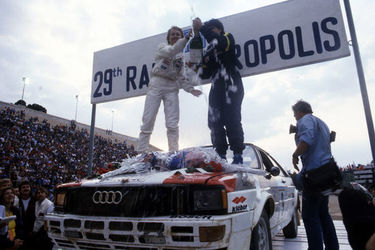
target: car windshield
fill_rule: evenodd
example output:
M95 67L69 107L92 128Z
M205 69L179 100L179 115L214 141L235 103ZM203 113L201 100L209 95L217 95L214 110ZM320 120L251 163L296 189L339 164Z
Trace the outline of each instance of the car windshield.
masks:
M243 166L245 167L249 167L253 169L260 169L260 165L256 154L255 150L252 145L245 145L245 148L243 152ZM233 157L233 153L232 151L228 149L227 152L227 156L228 162L232 162Z

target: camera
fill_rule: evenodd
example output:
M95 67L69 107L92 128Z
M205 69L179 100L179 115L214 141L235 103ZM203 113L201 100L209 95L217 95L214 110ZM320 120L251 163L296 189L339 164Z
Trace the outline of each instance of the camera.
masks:
M291 124L289 128L289 134L296 133L297 133L297 127Z
M330 134L330 142L334 142L336 138L336 132L335 131L331 131Z

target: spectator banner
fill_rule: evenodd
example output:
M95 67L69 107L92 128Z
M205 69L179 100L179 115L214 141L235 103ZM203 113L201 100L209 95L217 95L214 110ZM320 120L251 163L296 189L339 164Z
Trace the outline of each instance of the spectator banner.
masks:
M236 54L239 60L238 66L242 76L247 76L336 59L350 55L339 0L290 0L284 2L229 16L220 19L224 25L225 31L233 33L236 43ZM111 48L99 51L94 53L91 103L98 103L138 96L146 94L156 48L162 42L166 42L166 33L135 41ZM183 32L187 33L190 27L185 27ZM183 53L188 53L188 46Z

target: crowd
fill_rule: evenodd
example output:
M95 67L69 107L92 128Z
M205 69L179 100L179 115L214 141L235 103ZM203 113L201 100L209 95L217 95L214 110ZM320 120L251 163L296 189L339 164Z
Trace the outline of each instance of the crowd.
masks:
M35 196L32 194L31 185L28 181L22 181L17 188L19 188L19 193L12 185L11 179L5 178L0 179L0 250L5 249L19 249L32 250L36 249L49 250L54 246L48 236L46 228L45 215L52 212L54 208L53 202L52 202L47 198L48 194L47 189L41 186L38 187Z
M52 245L44 228L44 214L53 210L53 195L54 187L59 184L79 180L87 175L89 148L89 135L86 129L78 129L73 121L69 126L63 125L51 126L47 120L40 121L35 116L27 120L24 111L16 111L10 108L5 108L0 111L0 218L15 216L15 219L8 222L0 222L0 249L9 247L13 249L51 249ZM109 139L95 136L94 146L93 167L95 173L105 172L110 162L117 162L136 154L132 144L129 148L125 142L113 142Z
M10 108L0 109L0 178L10 178L15 187L21 182L26 180L30 182L34 193L37 186L44 186L51 194L56 184L79 180L87 175L89 150L89 132L85 129L77 129L75 122L68 126L64 125L51 126L49 122L45 120L41 121L34 117L26 120L24 111L16 111ZM135 154L133 145L128 147L126 142L113 142L109 139L97 136L95 136L93 162L93 169L97 171L103 168L110 162L119 161Z

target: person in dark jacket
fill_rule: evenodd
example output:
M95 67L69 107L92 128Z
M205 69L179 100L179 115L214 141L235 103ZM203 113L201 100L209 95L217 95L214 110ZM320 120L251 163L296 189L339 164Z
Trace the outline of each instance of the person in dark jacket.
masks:
M12 216L16 216L16 219L9 222L5 225L1 225L0 244L0 249L8 249L6 248L19 249L23 244L23 235L24 237L23 229L23 225L18 209L13 205L14 201L14 195L13 191L11 187L7 187L0 190L0 204L5 207L5 216L8 217Z
M244 146L244 135L241 120L241 108L244 92L242 80L239 72L236 67L235 42L233 35L230 33L225 33L223 24L217 19L212 19L203 25L200 19L196 18L193 22L194 29L198 29L209 43L203 54L202 66L203 70L200 76L203 79L212 79L212 83L209 96L208 125L211 131L211 140L214 147L218 154L224 159L226 159L226 152L228 147L227 136L229 141L230 147L234 154L233 160L232 164L243 164L242 153Z
M35 220L35 202L36 202L33 196L32 195L31 186L30 182L26 181L24 181L19 184L20 197L19 195L19 209L22 220L23 221L25 237L25 241L24 245L28 246L29 244L32 240L33 229Z
M351 246L355 250L364 250L367 242L375 232L375 207L373 202L364 192L360 190L356 190L350 187L345 187L338 197L339 203L343 218L343 222L347 231L348 235L348 240Z

